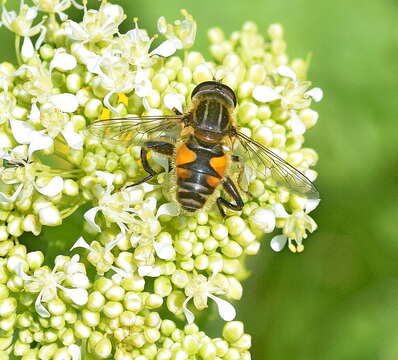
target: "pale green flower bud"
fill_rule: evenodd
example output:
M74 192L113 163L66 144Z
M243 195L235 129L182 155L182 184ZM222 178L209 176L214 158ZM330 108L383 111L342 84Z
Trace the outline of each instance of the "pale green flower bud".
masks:
M48 344L50 345L46 345L40 348L39 353L39 358L42 359L51 358L55 354L58 349L58 346L55 344Z
M154 292L162 297L168 296L171 293L172 289L172 285L168 277L160 277L156 279L154 283Z
M62 218L58 208L52 205L48 205L46 206L40 207L40 209L38 212L39 220L42 225L52 226L56 226L61 224L62 222Z
M222 253L228 257L232 258L236 258L240 256L241 255L243 251L241 247L237 242L233 241L228 241L226 245L221 248Z
M17 340L14 345L14 354L18 356L22 356L27 352L29 351L30 347L28 344L24 344L20 342Z
M15 298L11 297L10 297L1 301L0 306L0 316L4 318L8 317L14 313L17 307L17 302Z
M118 317L123 311L123 306L118 302L110 301L106 303L105 304L102 310L105 316L112 319Z
M202 345L200 349L200 355L203 357L201 358L212 360L216 358L217 352L216 346L211 342Z
M80 339L85 339L89 337L91 332L90 327L84 324L81 320L77 320L74 325L74 332L76 337Z

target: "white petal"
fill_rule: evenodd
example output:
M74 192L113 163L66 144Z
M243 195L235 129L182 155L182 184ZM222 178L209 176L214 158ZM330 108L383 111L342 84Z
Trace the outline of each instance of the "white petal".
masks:
M72 285L79 288L87 288L90 284L88 277L84 274L80 272L79 272L72 274L70 280Z
M73 131L72 127L72 123L68 123L65 127L65 128L62 132L62 134L65 139L65 140L71 149L80 150L83 148L83 143L84 141L83 136Z
M25 19L29 21L32 20L34 20L37 15L38 11L37 12L37 7L28 7L25 15Z
M32 125L27 122L13 119L10 119L10 123L13 136L18 143L23 144L29 144L32 140L32 138L37 131L36 131Z
M41 29L40 34L36 41L35 45L35 49L38 51L45 39L46 34L47 30L47 28L46 27L42 25L40 28Z
M101 232L101 228L97 225L95 221L95 217L97 213L100 209L100 207L95 207L89 210L84 214L84 218L97 232Z
M89 35L88 34L81 25L73 21L68 20L65 24L65 32L67 36L74 40L85 40L87 39Z
M165 260L173 260L175 257L176 253L174 247L171 245L173 244L155 242L153 244L156 253L159 258Z
M125 34L129 37L132 42L149 42L150 40L150 39L146 31L141 29L133 29L129 31Z
M142 69L138 69L136 73L135 82L135 93L140 97L144 97L149 96L152 92L152 84L150 80L148 78L145 73Z
M79 346L75 344L72 344L68 346L68 350L67 350L69 355L71 355L72 359L73 360L77 360L81 359L81 350Z
M86 304L88 300L88 293L86 289L82 289L78 288L74 289L62 288L62 289L71 299L76 305L78 305L82 306Z
M15 271L19 277L26 281L32 280L33 278L25 273L22 268L22 262L19 262L16 267Z
M310 96L315 102L318 102L322 100L323 96L323 90L317 87L306 92L306 95Z
M36 103L33 103L31 107L31 110L29 115L28 116L29 119L33 122L39 122L40 120L40 111Z
M216 302L218 309L219 314L223 320L227 321L231 321L235 318L236 314L236 311L232 304L231 304L227 301L220 298L211 294L208 294L208 297L212 299Z
M158 55L164 57L168 57L172 55L176 52L177 49L181 49L182 47L182 42L178 39L168 39L162 43L152 51L151 50L151 55Z
M286 211L284 207L281 203L276 203L272 205L272 208L276 218L287 218L289 215Z
M23 58L23 59L27 60L31 58L34 54L34 47L32 42L30 38L29 37L25 37L24 40L21 50L21 54Z
M99 75L103 75L103 73L100 67L101 61L101 57L95 53L88 50L86 48L83 44L77 43L76 43L72 45L72 50L75 55L79 58L79 61L86 65L89 72Z
M158 20L157 24L158 30L160 33L165 34L167 31L167 24L166 20L164 16L161 16Z
M159 208L156 215L157 218L162 215L176 216L179 215L180 211L180 210L179 206L175 203L170 202L168 203L162 204Z
M105 106L110 110L115 113L119 112L118 111L117 108L113 107L110 102L111 95L112 96L115 92L113 91L111 91L107 93L103 100Z
M52 146L53 144L53 140L50 136L42 134L38 132L37 132L32 135L33 139L33 142L31 138L31 142L29 146L28 156L30 158L32 154L36 151L46 149Z
M185 101L185 97L183 95L179 94L166 94L163 99L164 104L168 109L173 110L171 109L176 109L180 112L182 113L183 112L183 108L182 105L183 105Z
M69 71L75 68L77 64L76 58L74 56L67 53L57 53L53 58L50 64L50 69L56 68L57 69L65 71Z
M74 243L74 244L70 250L71 251L75 249L76 248L80 248L91 249L91 247L85 240L82 236Z
M273 237L270 243L271 248L276 252L280 252L283 249L287 242L287 237L284 235L277 235Z
M105 245L105 251L109 251L113 249L119 242L121 239L120 235L124 236L124 234L118 234L115 238L115 239Z
M147 193L153 191L155 189L155 185L154 185L147 183L143 183L141 186L141 187L145 193Z
M123 278L127 278L131 276L132 275L127 272L117 267L113 266L111 266L111 269L117 273L114 275L117 275Z
M297 78L296 74L292 69L285 65L281 65L283 66L279 66L276 70L277 73L282 76L285 77L291 78L292 80L296 80Z
M155 266L143 265L145 266L140 266L138 269L139 276L143 277L146 276L154 277L158 277L161 275L161 271L159 267Z
M157 201L156 198L152 197L148 197L150 198L145 199L142 210L145 212L149 212L153 214L156 208Z
M59 176L54 176L48 184L41 188L37 187L36 188L37 191L46 196L53 197L59 194L63 189L63 178Z
M59 109L63 112L70 113L75 112L77 109L79 105L78 99L75 95L68 93L61 93L63 94L59 94L51 96L51 102Z
M23 184L20 184L17 188L13 195L9 196L5 195L5 194L0 192L0 202L11 203L15 202L15 201L22 190L23 186Z
M35 302L35 308L36 312L40 315L39 316L46 318L49 318L50 316L50 314L44 306L42 305L41 300L41 294L39 294Z
M188 309L187 304L191 299L193 297L188 297L184 300L183 305L183 311L188 323L191 324L193 323L195 318L193 313Z
M222 269L224 265L223 258L217 258L216 260L212 262L212 267L213 275L217 274L217 273L221 272Z
M249 219L250 223L254 226L262 230L266 233L269 233L273 231L275 227L276 223L275 215L273 211L269 209L263 208L258 208L254 210Z
M280 94L275 91L275 90L268 86L263 85L259 85L254 88L253 93L253 98L258 101L261 102L266 103L274 101L281 98Z
M16 155L13 156L15 156L19 159L26 159L28 156L28 147L25 145L19 145L12 149L12 153Z
M106 192L109 193L112 191L113 187L113 184L112 186L115 176L116 175L107 172L101 171L96 171L96 173L95 174L106 181Z
M306 199L305 207L304 209L307 214L314 210L319 204L320 203L320 199Z
M294 113L290 119L288 120L288 124L292 130L293 134L297 135L301 135L305 133L306 129L305 125L304 124L298 115Z

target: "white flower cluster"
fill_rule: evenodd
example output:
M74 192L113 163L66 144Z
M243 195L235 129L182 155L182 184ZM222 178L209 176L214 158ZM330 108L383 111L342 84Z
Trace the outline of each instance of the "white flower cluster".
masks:
M244 333L242 322L233 321L237 312L230 301L241 299L246 256L259 252L262 236L281 229L271 240L272 250L281 251L286 243L292 252L303 251L303 240L318 227L309 214L320 200L309 200L280 188L272 178L262 178L248 170L243 172L242 186L245 205L241 212L229 210L224 220L215 207L187 217L171 199L167 160L154 154L149 161L160 174L150 182L132 188L126 185L143 177L138 145L127 147L110 139L98 139L85 130L95 120L116 117L170 114L174 107L182 112L189 106L191 91L201 82L219 78L236 92L238 103L235 115L242 132L268 147L314 181L318 173L311 169L317 161L316 151L303 147L305 131L317 123L318 114L310 108L312 102L322 99L322 91L306 81L307 62L300 59L288 60L282 26L275 24L268 29L269 41L265 41L253 23L247 23L227 40L220 29L211 29L208 34L213 61L206 61L201 54L190 50L195 40L196 24L191 15L182 10L183 19L170 24L162 16L158 22L158 31L163 40L156 48L152 44L154 39L134 21L132 30L120 35L119 26L126 18L122 8L103 0L96 11L71 0L34 0L31 7L22 1L19 13L3 8L1 23L15 33L18 65L0 64L0 259L0 359L16 356L25 359L78 359L91 354L96 358L133 359L249 359L250 336ZM39 251L29 252L20 242L21 235L27 232L39 236L43 226L64 226L63 221L85 203L90 205L83 215L84 233L77 239L68 239L67 230L62 240L70 243L71 254L56 256L54 265ZM222 337L212 339L196 326L194 319L211 305L225 322ZM80 23L68 19L66 11L72 5L83 10L83 17ZM173 55L180 49L182 57ZM231 175L237 181L240 174Z

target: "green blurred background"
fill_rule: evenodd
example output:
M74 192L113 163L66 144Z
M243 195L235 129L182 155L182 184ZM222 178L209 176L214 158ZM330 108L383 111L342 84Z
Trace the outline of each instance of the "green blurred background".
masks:
M311 51L313 57L308 79L325 91L325 98L313 107L320 113L319 123L307 135L306 145L315 148L320 156L318 185L322 198L321 206L313 213L320 229L306 240L304 253L299 255L288 252L274 253L265 242L259 255L250 260L251 277L244 285L244 295L238 306L238 318L244 322L247 330L253 337L252 359L266 360L349 359L398 359L398 129L398 2L393 0L332 1L302 0L250 0L245 1L209 0L193 1L171 0L120 0L114 2L124 6L130 20L137 15L140 19L140 25L154 34L158 17L164 15L170 21L180 17L179 10L184 7L194 16L198 24L197 42L194 49L207 52L206 29L215 26L221 26L227 34L240 28L245 20L254 20L264 34L269 23L278 22L284 25L290 55L304 57ZM0 32L2 43L2 60L13 60L14 55L12 36L2 28ZM121 29L126 31L132 23L126 21ZM17 4L12 0L8 4Z

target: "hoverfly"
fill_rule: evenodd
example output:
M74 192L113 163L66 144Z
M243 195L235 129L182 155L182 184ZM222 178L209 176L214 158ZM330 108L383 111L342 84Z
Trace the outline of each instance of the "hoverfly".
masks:
M148 161L148 152L152 151L166 156L173 160L176 182L175 199L184 210L191 213L203 208L217 187L221 185L227 194L233 199L234 203L228 201L221 196L216 199L216 203L222 216L225 216L224 207L238 211L243 208L244 203L235 183L227 174L231 162L242 161L256 171L261 167L263 177L269 172L276 182L289 190L303 195L309 198L320 198L316 188L308 178L273 152L240 131L235 124L233 113L237 103L234 91L228 86L216 81L206 81L197 85L191 95L191 106L185 114L177 111L175 115L150 116L118 118L96 121L89 126L89 130L93 135L119 141L128 138L129 144L140 145L142 166L148 175L131 185L135 186L152 179L156 174ZM242 155L233 154L236 140L243 150Z

